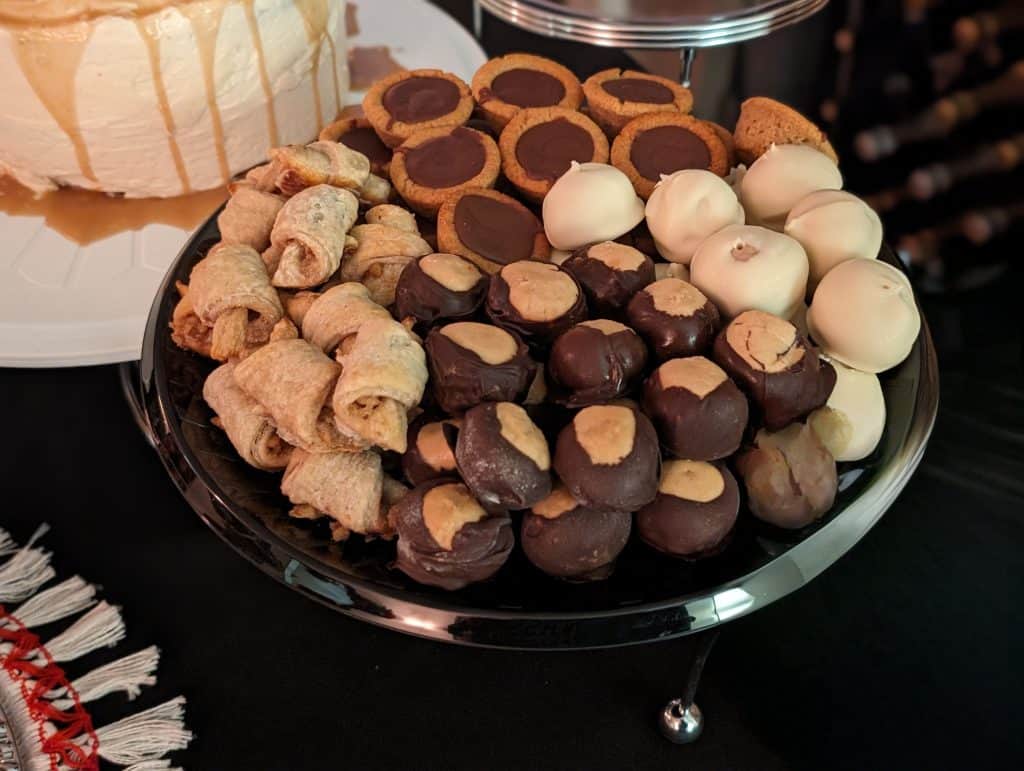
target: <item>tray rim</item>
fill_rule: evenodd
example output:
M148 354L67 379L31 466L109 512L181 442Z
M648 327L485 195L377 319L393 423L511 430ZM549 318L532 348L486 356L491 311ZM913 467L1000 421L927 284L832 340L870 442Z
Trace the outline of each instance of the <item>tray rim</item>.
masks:
M146 327L137 388L124 386L138 421L178 489L201 519L238 553L282 583L346 615L415 636L481 647L526 649L605 648L673 638L705 630L762 609L807 584L854 547L879 520L906 485L922 458L937 415L939 388L937 357L924 315L915 351L919 359L914 409L904 440L892 462L879 470L866 489L837 516L764 565L707 591L685 594L668 599L596 611L536 611L474 607L439 593L428 602L401 589L381 586L370 580L345 574L317 560L261 523L241 506L233 503L217 482L184 450L179 423L176 430L166 408L168 380L159 378L155 355L162 307L181 262L194 257L200 243L208 240L222 206L195 231L169 267L152 305ZM584 644L530 644L521 639L509 645L451 631L453 627L470 620L567 627L576 624L614 620L628 621L684 609L688 623L672 623L669 629L641 624L636 637ZM225 531L229 518L275 555L277 564L272 567L248 552ZM344 605L308 584L323 579L347 593L351 604ZM356 600L365 600L387 611L387 616L358 609ZM175 451L186 464L193 479L185 479L171 456ZM224 522L214 522L214 512L199 509L199 497L205 497ZM737 591L745 593L745 604L733 611L728 608ZM311 578L302 583L295 583L295 565L301 565ZM823 542L843 541L837 551L820 549ZM863 499L874 490L877 497L868 504Z

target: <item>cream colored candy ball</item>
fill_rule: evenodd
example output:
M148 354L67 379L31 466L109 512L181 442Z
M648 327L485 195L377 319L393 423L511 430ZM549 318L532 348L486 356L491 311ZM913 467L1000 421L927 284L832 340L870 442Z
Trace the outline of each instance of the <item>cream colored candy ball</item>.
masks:
M570 169L556 181L543 201L542 212L546 236L554 249L570 251L591 243L613 240L633 229L644 217L644 202L636 194L628 177L618 169L608 164L572 162Z
M842 190L818 190L799 200L789 213L784 229L785 233L800 242L808 256L810 268L809 285L812 290L830 269L844 261L857 258L875 259L881 246L883 234L882 224L876 212L858 197Z
M825 189L841 189L843 182L838 166L827 156L811 147L804 145L773 145L755 161L743 176L740 185L740 201L746 214L746 221L781 231L789 213L802 198L815 191Z
M870 455L878 445L884 430L886 415L886 407L882 389L877 375L852 369L837 361L831 361L836 373L836 383L825 407L815 410L807 420L834 458L838 461L858 461Z
M744 212L734 191L723 179L710 171L699 169L685 169L661 178L646 205L646 221L660 255L669 262L689 264L696 249L704 239L726 226L745 223Z
M813 338L828 356L863 372L878 373L896 366L908 356L919 333L921 321L909 281L903 273L891 265L876 260L854 259L840 264L827 273L815 290L807 316L808 327Z
M690 264L690 281L714 302L724 316L732 318L747 310L759 310L788 319L797 311L805 296L808 271L807 257L799 243L792 238L759 226L733 225L720 230L701 243Z

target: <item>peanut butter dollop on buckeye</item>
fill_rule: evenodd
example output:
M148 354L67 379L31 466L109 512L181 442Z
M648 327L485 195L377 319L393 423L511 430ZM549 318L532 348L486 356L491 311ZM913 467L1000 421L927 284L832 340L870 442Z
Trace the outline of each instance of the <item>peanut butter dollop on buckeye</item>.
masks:
M552 264L533 261L519 261L505 266L492 278L486 305L488 316L498 325L515 331L528 338L543 341L552 339L563 331L586 317L586 305L583 293L571 275Z
M431 330L425 342L434 396L441 408L449 414L459 413L484 401L522 401L535 377L536 365L530 357L525 345L512 333L491 325L472 322L457 322Z
M737 482L727 468L722 465L690 460L673 460L665 462L656 498L636 513L637 529L642 539L652 547L670 555L690 559L698 559L718 554L726 544L736 522L739 506L739 495Z
M749 418L747 399L721 368L701 355L669 360L663 364L647 379L644 389L644 408L657 429L663 446L676 457L704 461L726 458L739 448Z
M452 475L456 472L456 462L454 454L455 439L460 421L454 420L425 420L421 419L410 425L407 443L408 450L403 454L402 461L403 472L410 483L415 486L429 480Z
M420 258L407 265L400 275L395 292L395 313L399 319L412 318L424 324L431 324L439 320L460 318L472 315L482 304L488 285L487 277L472 263L456 255L443 253L434 253Z
M629 406L618 404L588 406L582 409L558 435L554 459L554 469L575 499L590 507L620 511L634 511L652 500L656 494L660 464L660 455L656 433L648 418Z
M592 313L613 318L624 318L627 302L641 289L655 280L654 264L651 258L634 248L620 243L607 241L588 246L576 251L561 266L579 282L585 293L588 305Z
M703 353L711 346L721 322L717 308L703 293L691 284L681 279L669 277L652 283L636 293L627 305L627 316L630 324L650 345L656 358L662 360L682 356L691 356Z

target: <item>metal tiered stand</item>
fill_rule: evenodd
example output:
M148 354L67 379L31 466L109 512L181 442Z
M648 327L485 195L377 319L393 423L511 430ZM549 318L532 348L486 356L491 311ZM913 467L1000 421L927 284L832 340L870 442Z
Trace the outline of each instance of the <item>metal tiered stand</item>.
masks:
M512 25L537 34L599 46L632 49L678 50L681 62L681 82L688 86L697 49L732 44L763 37L777 30L808 18L826 5L828 0L511 0L474 0L474 33L481 39L485 11Z

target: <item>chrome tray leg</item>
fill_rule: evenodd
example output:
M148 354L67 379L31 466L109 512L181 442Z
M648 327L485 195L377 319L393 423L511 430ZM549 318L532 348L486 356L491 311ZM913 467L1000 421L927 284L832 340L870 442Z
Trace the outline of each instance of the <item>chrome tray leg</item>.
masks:
M659 715L659 727L663 736L670 741L677 744L688 744L696 741L701 735L704 725L704 716L694 701L705 663L718 636L720 630L716 628L699 634L692 662L688 673L684 696L669 701Z
M688 89L691 85L692 70L697 51L695 47L681 48L680 55L680 62L681 66L680 75L680 84Z

